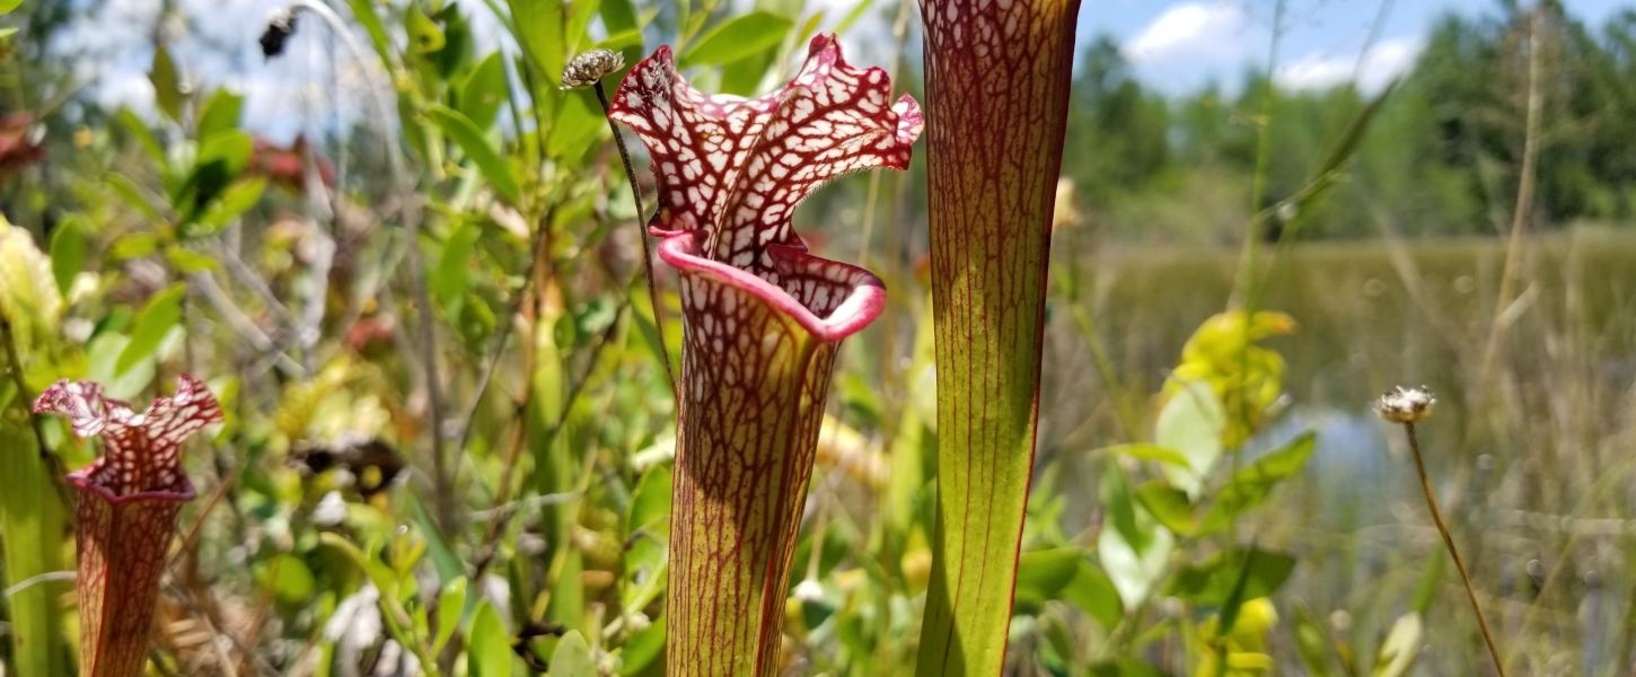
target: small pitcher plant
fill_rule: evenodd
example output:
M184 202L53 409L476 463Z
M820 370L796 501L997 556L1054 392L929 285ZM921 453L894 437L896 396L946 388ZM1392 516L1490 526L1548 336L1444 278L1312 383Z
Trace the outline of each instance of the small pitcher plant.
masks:
M43 392L33 406L34 412L57 414L68 419L76 436L102 439L103 457L66 478L79 494L75 530L78 554L77 589L80 608L81 675L87 677L135 677L143 674L162 574L181 506L195 498L195 491L181 467L179 452L181 442L205 426L223 420L219 405L203 383L192 376L181 375L174 396L157 398L146 412L134 412L127 403L105 397L99 383L61 380Z
M669 47L662 47L628 72L612 101L611 118L633 129L647 147L658 186L659 209L649 224L649 233L660 238L659 257L680 273L684 337L668 592L667 668L674 675L764 675L777 673L787 579L836 354L843 339L869 325L882 311L886 295L880 279L863 269L811 255L789 222L796 206L825 181L845 173L877 167L905 168L923 123L917 102L907 96L891 101L891 81L882 69L849 66L832 35L813 38L805 63L792 81L776 92L754 99L698 93L677 73Z

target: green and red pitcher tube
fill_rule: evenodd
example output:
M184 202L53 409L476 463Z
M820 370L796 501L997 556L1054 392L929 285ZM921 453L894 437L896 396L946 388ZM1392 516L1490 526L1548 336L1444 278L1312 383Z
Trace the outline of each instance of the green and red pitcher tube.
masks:
M80 674L84 677L138 677L143 674L151 640L159 589L181 506L195 498L195 491L181 467L179 452L182 440L205 426L223 420L219 405L201 381L183 374L174 396L157 398L146 412L134 412L126 402L104 397L101 385L87 381L59 381L39 396L33 408L36 413L53 413L68 419L76 436L102 439L102 457L67 478L78 494L75 532L78 555L77 588L80 611Z
M1013 598L1021 534L1035 451L1049 244L1066 124L1079 0L922 0L927 99L929 213L937 386L937 499L932 571L917 667L920 675L998 675L1002 669Z
M628 72L612 101L611 117L635 131L648 148L661 206L649 224L649 233L661 238L659 257L679 272L684 336L667 607L667 673L673 675L776 675L789 571L835 359L842 340L873 322L885 305L881 280L861 268L813 256L790 226L790 216L802 200L825 181L840 174L876 167L905 168L922 123L918 104L908 96L892 101L890 80L881 69L848 66L832 35L813 39L805 63L793 80L777 91L754 99L698 93L676 71L669 48L663 47Z

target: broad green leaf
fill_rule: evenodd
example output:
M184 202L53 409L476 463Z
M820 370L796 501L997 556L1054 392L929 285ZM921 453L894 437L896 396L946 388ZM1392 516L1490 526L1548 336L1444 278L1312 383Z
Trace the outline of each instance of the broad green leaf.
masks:
M65 219L54 232L49 247L49 253L53 278L61 295L65 297L69 294L75 278L82 270L89 245L87 236L78 220Z
M590 653L590 649L583 637L577 630L571 630L559 640L549 662L550 677L596 677L598 673Z
M0 0L0 15L8 14L21 5L22 0Z
M737 61L781 44L794 24L789 18L763 11L754 11L733 18L720 24L681 54L679 61L683 67L723 65Z
M621 52L634 49L639 49L643 42L644 37L640 29L632 29L611 34L605 39L597 44L597 47Z
M467 669L471 677L510 677L512 673L512 653L510 647L510 636L497 612L485 598L477 607L468 636Z
M492 188L507 201L515 203L520 195L520 189L511 166L494 148L482 132L464 115L458 111L436 104L427 107L427 113L448 136L456 142L465 154L477 167Z
M253 139L248 133L237 129L231 128L219 131L206 139L202 140L196 162L196 166L215 161L222 161L230 174L238 174L247 166L253 152Z
M244 98L224 88L216 90L205 103L200 111L196 134L198 139L208 139L218 133L236 129L239 121Z
M374 7L375 3L371 0L348 0L347 4L354 18L364 29L376 51L377 56L385 60L391 55L392 47L382 22Z
M620 674L624 677L635 677L652 674L649 669L660 661L663 653L667 616L662 615L647 628L637 632L621 648L622 665Z
M1315 435L1308 431L1279 449L1269 453L1239 470L1217 496L1215 501L1200 527L1201 532L1208 533L1222 529L1244 512L1264 502L1278 484L1284 480L1299 474L1315 449Z
M155 101L158 108L173 121L182 121L181 113L185 98L179 75L174 62L167 48L162 45L155 48L148 75L155 93Z
M1220 402L1207 383L1197 381L1188 381L1174 393L1159 414L1156 424L1155 442L1158 446L1178 451L1188 461L1185 466L1165 465L1160 468L1170 484L1186 492L1191 499L1198 499L1205 478L1223 453L1221 436L1225 423L1225 418Z
M636 9L631 0L603 0L599 4L599 15L608 38L597 46L622 52L628 63L635 63L642 55L643 37Z
M1240 600L1270 596L1285 582L1293 571L1296 559L1286 554L1258 549L1236 550L1217 555L1200 563L1186 565L1171 578L1168 594L1184 599L1198 606L1217 607L1224 605L1236 594Z
M1372 672L1373 677L1400 677L1407 674L1418 656L1421 647L1423 630L1421 618L1418 613L1411 612L1397 619L1381 645L1376 657L1376 663Z
M477 129L486 130L495 123L500 107L509 95L509 85L506 77L503 52L495 51L481 61L466 77L459 92L459 109Z
M566 23L561 0L510 0L509 4L518 40L524 51L549 82L553 84L562 76L566 61L564 49L567 44Z
M115 371L121 374L143 359L154 356L166 336L181 320L181 305L186 287L178 283L154 295L136 317L130 335L130 341L119 354L115 364Z

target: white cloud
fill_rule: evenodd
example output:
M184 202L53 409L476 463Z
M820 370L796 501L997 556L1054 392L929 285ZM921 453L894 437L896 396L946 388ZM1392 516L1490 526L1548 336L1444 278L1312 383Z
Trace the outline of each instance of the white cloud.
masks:
M1274 80L1281 86L1293 89L1327 89L1356 79L1359 89L1369 93L1378 92L1390 81L1411 69L1422 48L1421 40L1417 38L1395 38L1382 41L1365 52L1360 60L1356 55L1346 56L1315 52L1294 60L1278 68Z
M1126 57L1136 64L1149 65L1182 60L1241 60L1246 54L1249 23L1242 5L1226 2L1201 2L1195 1L1176 4L1168 8L1151 23L1133 35L1123 46Z

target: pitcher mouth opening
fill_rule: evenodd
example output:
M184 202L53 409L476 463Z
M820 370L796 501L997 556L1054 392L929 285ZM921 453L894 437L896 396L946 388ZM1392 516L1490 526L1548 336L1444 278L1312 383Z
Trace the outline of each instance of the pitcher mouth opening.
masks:
M657 249L660 258L683 274L682 284L691 284L690 278L702 276L752 295L796 322L815 337L825 341L838 341L863 329L884 311L886 297L884 282L863 268L811 255L802 245L767 245L767 251L782 279L782 285L726 263L702 257L698 253L705 231L691 230L672 234L661 241Z

